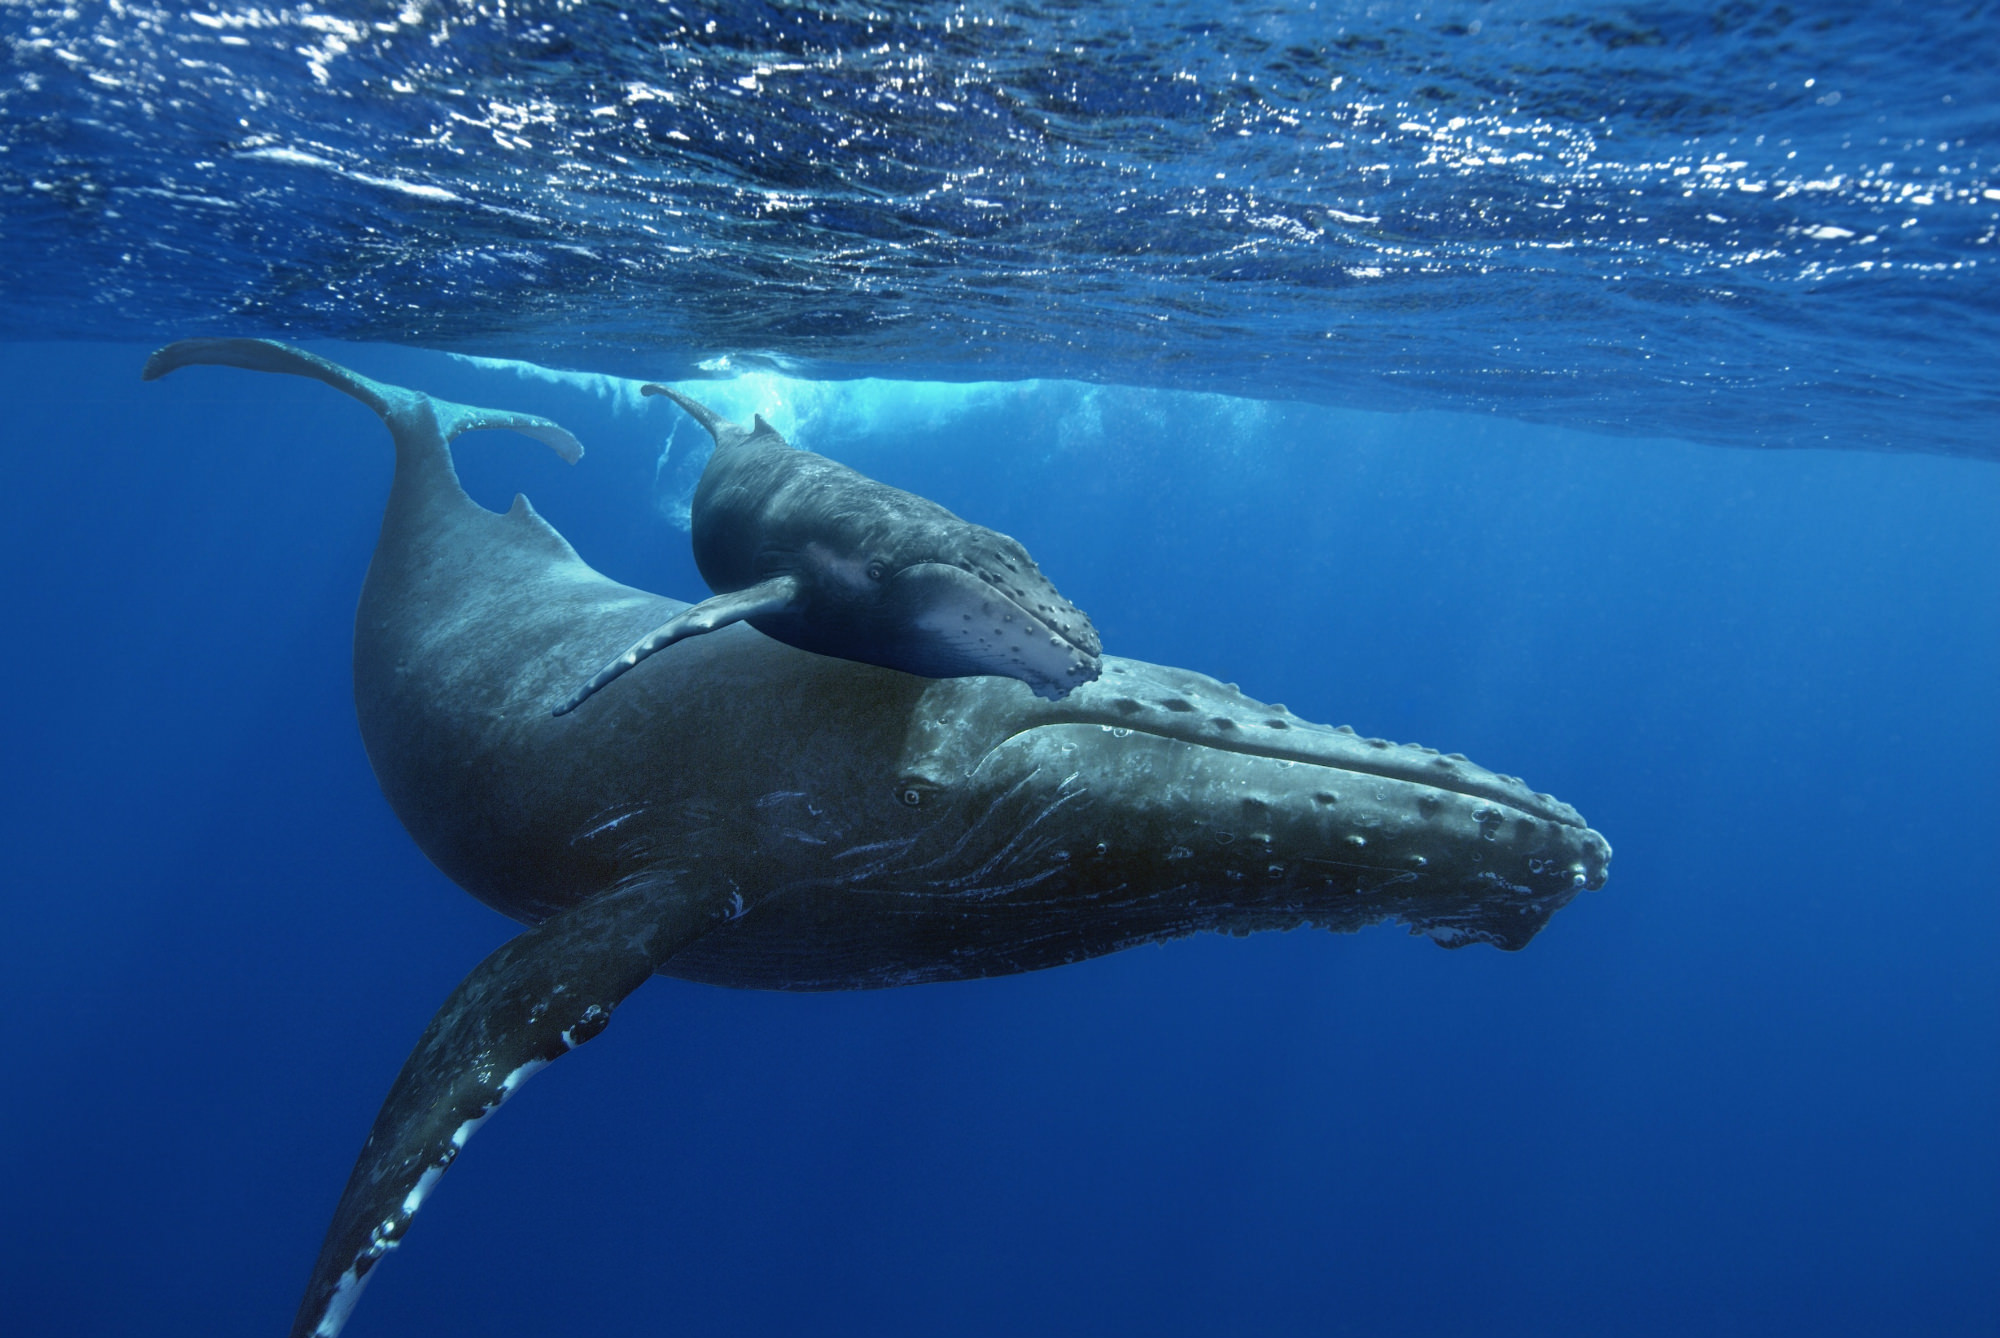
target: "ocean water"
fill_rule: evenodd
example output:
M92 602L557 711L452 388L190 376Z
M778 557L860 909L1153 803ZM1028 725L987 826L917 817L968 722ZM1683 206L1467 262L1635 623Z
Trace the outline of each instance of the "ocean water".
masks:
M314 383L210 368L139 382L151 346L190 333L282 336L385 380L562 421L589 449L575 468L510 433L461 440L461 475L486 506L524 492L594 567L634 585L695 598L685 505L703 456L693 427L625 377L680 378L718 406L1022 539L1118 654L1197 668L1312 719L1460 752L1573 802L1617 850L1610 874L1519 952L1440 948L1399 928L1191 938L1031 975L843 995L729 991L658 978L482 1130L372 1281L347 1334L1990 1334L2000 1331L2000 826L2000 291L2000 24L1988 7L1557 5L464 6L0 5L0 402L5 404L5 905L0 1004L14 1037L0 1099L0 1331L20 1335L280 1333L386 1085L444 995L515 930L423 859L376 788L353 721L351 619L390 478L387 437L371 413Z

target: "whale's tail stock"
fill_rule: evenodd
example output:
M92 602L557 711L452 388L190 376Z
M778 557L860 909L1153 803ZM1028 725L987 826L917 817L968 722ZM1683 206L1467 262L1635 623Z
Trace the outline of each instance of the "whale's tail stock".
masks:
M530 1074L601 1032L617 1004L665 960L720 919L721 895L662 898L659 884L642 880L602 893L556 914L502 946L466 978L438 1012L390 1090L340 1200L293 1323L292 1338L330 1338L339 1332L376 1263L397 1245L425 1196L474 1131ZM142 374L149 382L188 365L217 365L306 376L331 386L373 408L390 430L397 452L395 501L472 505L457 484L449 453L450 440L465 431L505 427L534 437L574 463L583 449L571 433L546 418L456 404L368 378L308 352L268 340L204 338L172 343L151 355Z

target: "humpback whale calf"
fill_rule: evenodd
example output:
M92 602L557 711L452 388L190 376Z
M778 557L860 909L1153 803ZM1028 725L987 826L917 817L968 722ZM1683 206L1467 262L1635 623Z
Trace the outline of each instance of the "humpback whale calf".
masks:
M1038 695L1055 700L1101 674L1100 640L1089 618L1057 592L1022 546L1009 536L963 520L939 504L874 480L815 453L794 449L758 415L746 430L671 388L647 383L642 393L669 397L708 431L716 444L692 499L690 527L695 561L715 596L676 614L612 660L555 711L564 715L644 660L675 642L740 621L794 647L936 678L999 674L1020 679Z
M1395 918L1447 945L1523 946L1575 894L1604 883L1611 850L1568 805L1458 757L1312 724L1197 673L1107 656L1101 677L1054 701L1007 677L928 678L797 649L740 624L677 643L590 710L558 721L549 710L591 665L688 606L601 577L519 495L504 515L481 508L460 488L448 444L467 429L512 427L577 459L576 439L546 419L461 406L379 383L278 343L224 338L170 344L146 363L147 380L196 363L309 375L365 402L385 420L395 447L394 480L356 614L352 673L362 741L387 800L425 855L468 892L529 927L477 965L443 1002L391 1086L341 1195L293 1325L294 1338L336 1335L371 1274L475 1130L536 1071L602 1032L620 1001L655 972L727 986L813 990L879 987L1029 971L1206 930L1351 929Z

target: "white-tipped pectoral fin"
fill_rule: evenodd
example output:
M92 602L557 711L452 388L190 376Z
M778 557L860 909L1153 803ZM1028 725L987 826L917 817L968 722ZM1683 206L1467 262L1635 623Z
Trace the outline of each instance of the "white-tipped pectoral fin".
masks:
M795 606L801 594L801 585L794 577L782 575L741 590L718 595L685 609L629 647L552 713L557 716L568 714L601 689L654 654L679 641L744 620L778 612Z
M603 1031L615 1007L665 961L725 918L731 903L691 882L664 879L623 884L570 907L502 946L471 972L437 1012L391 1087L346 1184L295 1318L291 1338L335 1338L377 1263L399 1244L419 1208L476 1129L533 1074Z

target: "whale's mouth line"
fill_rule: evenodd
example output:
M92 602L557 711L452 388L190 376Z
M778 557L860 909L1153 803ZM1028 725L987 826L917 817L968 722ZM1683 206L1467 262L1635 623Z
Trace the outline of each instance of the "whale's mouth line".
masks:
M1519 799L1482 782L1479 776L1454 774L1449 760L1427 751L1385 745L1384 763L1372 766L1366 758L1331 759L1281 745L1260 743L1254 736L1235 739L1192 730L1176 731L1131 722L1092 711L1061 719L1044 720L1025 725L997 741L980 756L980 766L1008 744L1042 729L1069 727L1096 727L1109 730L1120 737L1137 736L1204 748L1228 754L1314 768L1327 773L1396 781L1501 806L1526 816L1585 831L1588 825L1568 814L1524 806ZM1436 775L1419 774L1418 767L1390 760L1388 752L1421 751L1426 770L1436 770ZM1329 732L1311 727L1298 727L1298 732L1312 736ZM1240 723L1232 722L1231 729L1245 729Z

